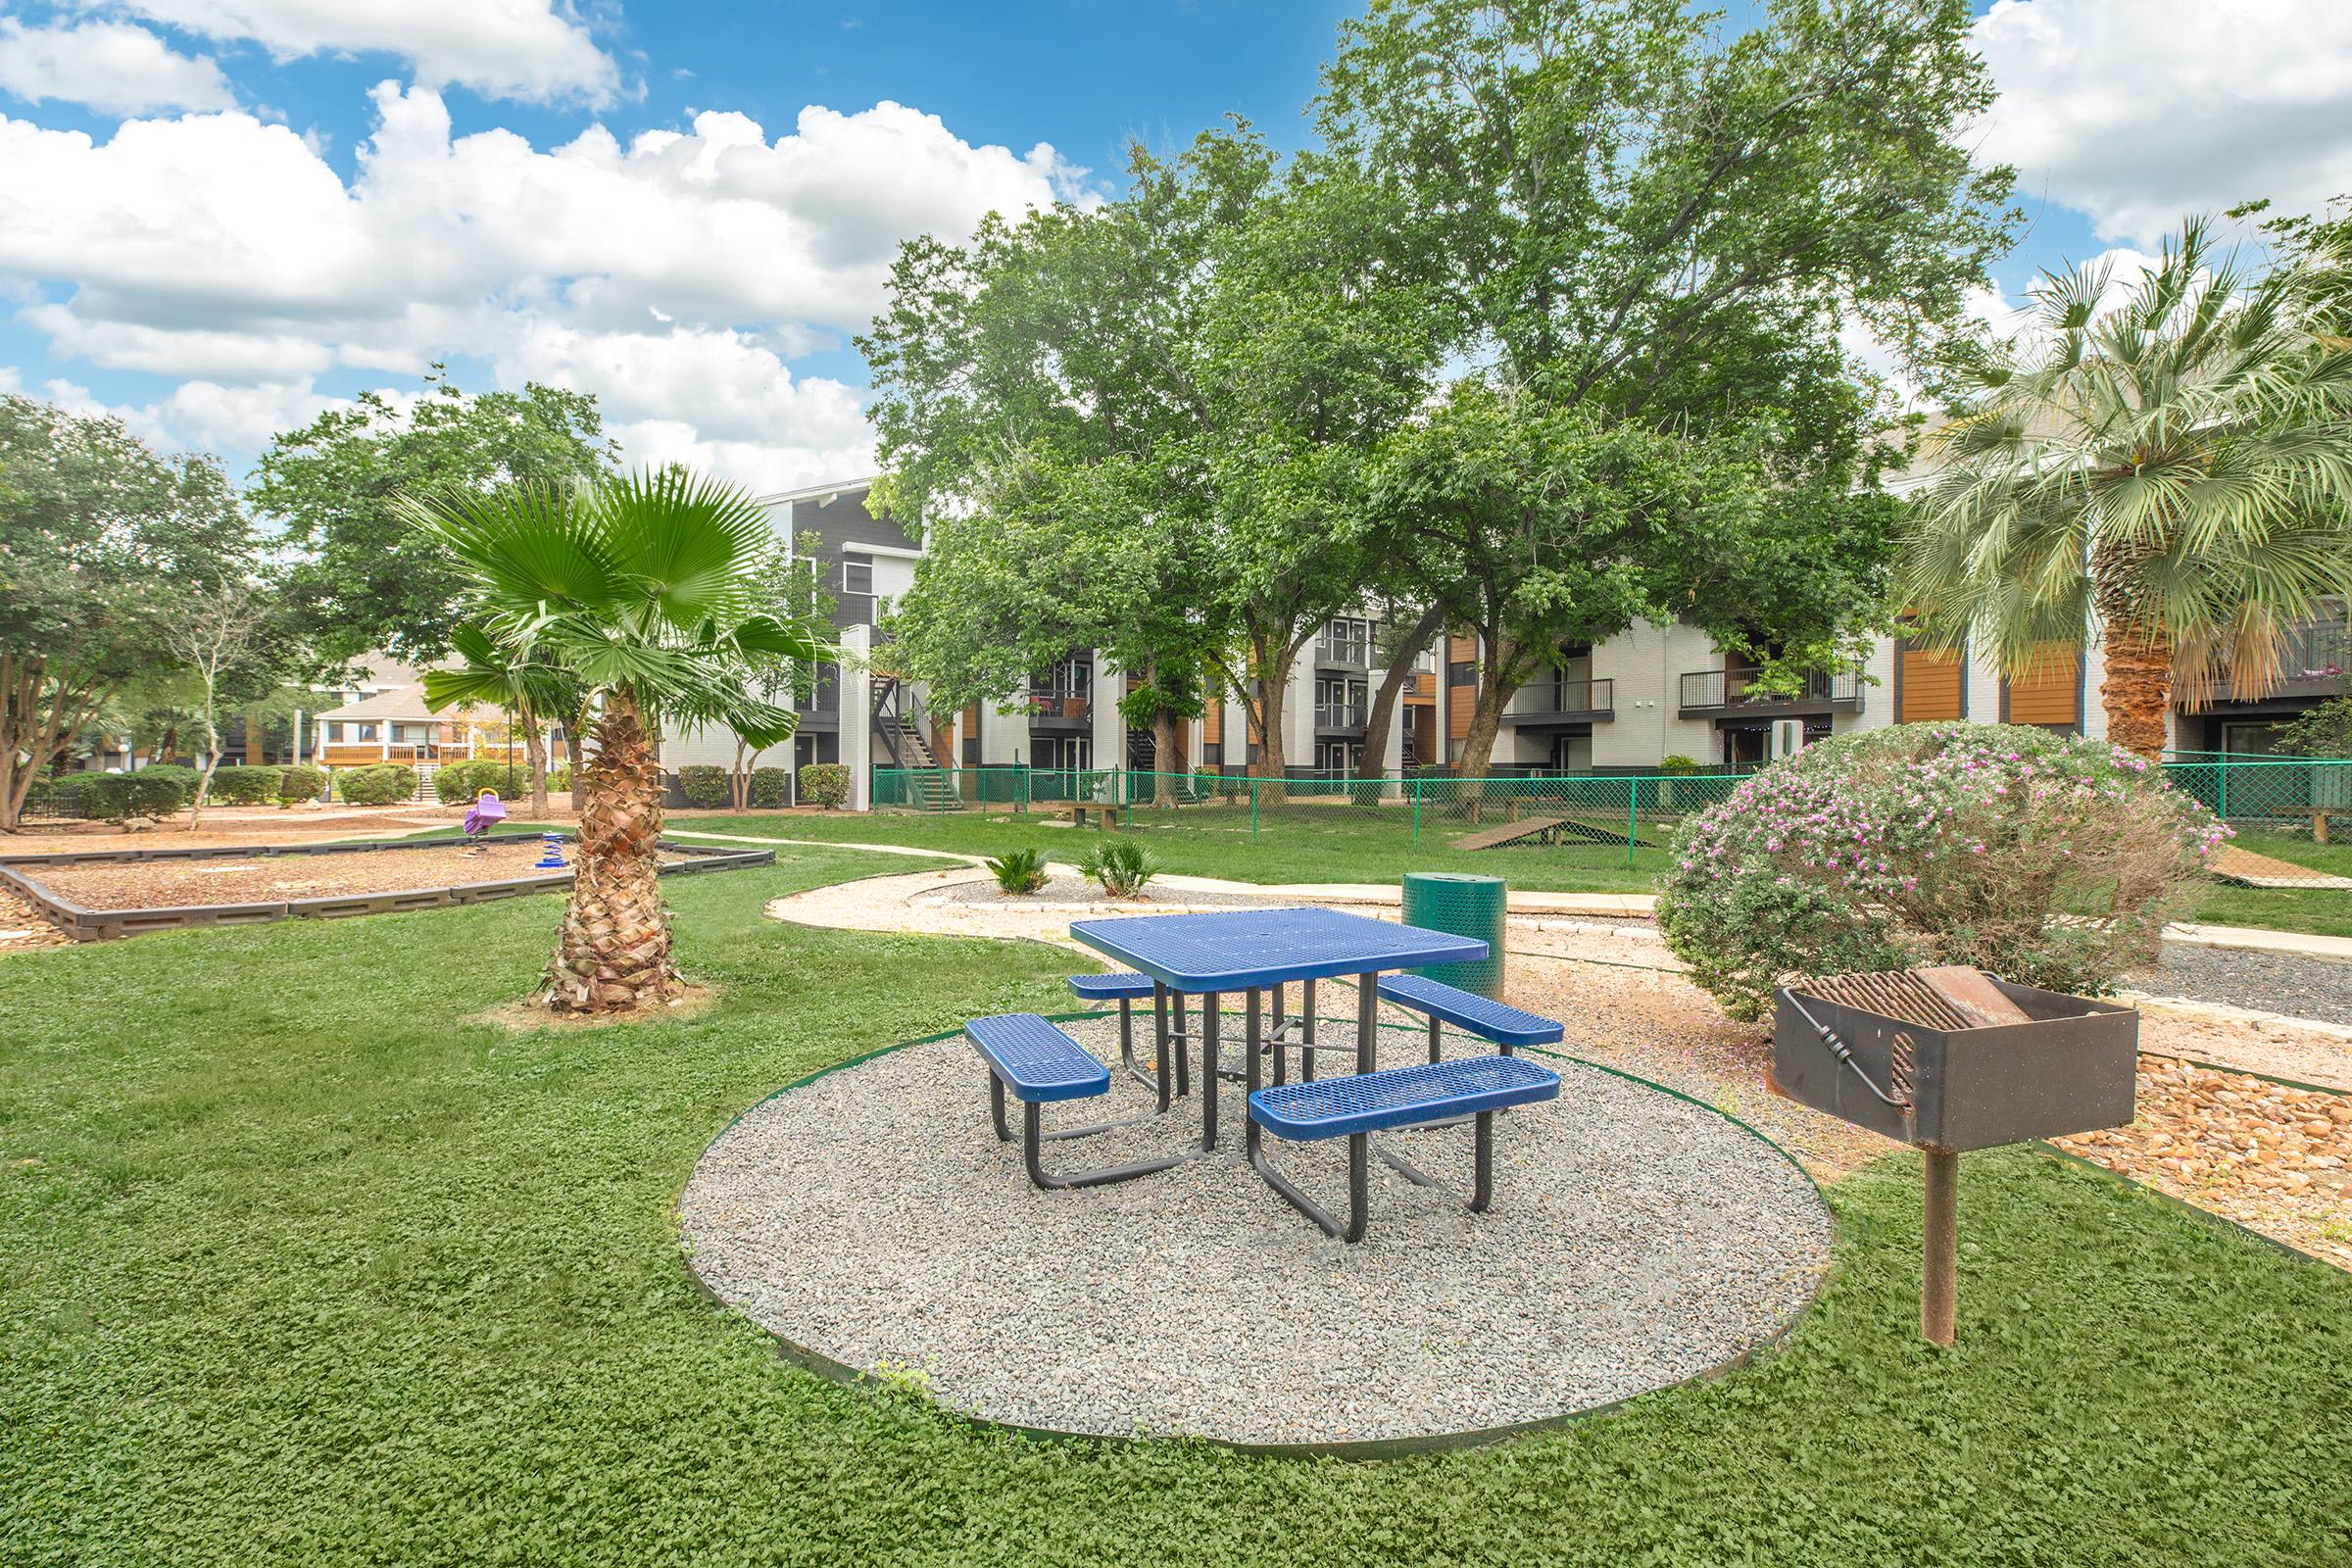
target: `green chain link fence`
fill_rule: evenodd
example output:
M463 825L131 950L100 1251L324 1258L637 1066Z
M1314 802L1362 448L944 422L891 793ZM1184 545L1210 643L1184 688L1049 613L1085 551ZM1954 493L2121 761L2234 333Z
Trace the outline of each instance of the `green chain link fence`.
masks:
M1211 772L968 767L875 770L873 798L877 810L1062 817L1102 809L1119 824L1238 838L1317 833L1471 849L1538 846L1576 853L1582 860L1635 866L1642 851L1662 852L1682 818L1724 800L1746 774L1642 774L1456 778L1448 776L1263 779ZM2182 755L2164 763L2170 781L2219 814L2238 835L2218 870L2258 886L2352 886L2352 760L2293 760Z

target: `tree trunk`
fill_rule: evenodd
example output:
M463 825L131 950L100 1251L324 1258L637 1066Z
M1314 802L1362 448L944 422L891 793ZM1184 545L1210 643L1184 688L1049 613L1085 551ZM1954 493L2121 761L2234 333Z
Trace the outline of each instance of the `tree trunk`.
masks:
M1488 776L1503 711L1524 681L1515 674L1518 647L1507 637L1498 633L1482 638L1488 657L1482 669L1472 716L1454 775L1463 780L1483 780ZM1470 800L1472 821L1478 820L1478 799Z
M671 959L671 935L658 881L658 842L662 827L662 782L657 751L630 697L611 694L595 726L596 754L584 771L586 802L579 824L574 879L555 956L545 978L547 1006L560 1013L624 1012L659 1004L674 994L678 981Z
M1442 627L1443 612L1433 605L1405 634L1404 640L1394 650L1369 713L1364 750L1365 762L1363 770L1369 776L1383 776L1386 772L1385 756L1403 687L1414 674L1413 665Z
M739 812L748 808L750 788L750 762L747 759L747 744L738 736L735 744L733 763L729 773L729 790L732 808Z
M249 710L244 716L245 753L246 760L245 765L252 766L266 765L267 760L264 754L263 725L257 713Z
M2162 637L2132 631L2111 623L2104 646L2104 685L2102 700L2108 722L2108 740L2154 762L2159 761L2167 739L2172 650Z
M548 781L548 756L544 731L535 715L523 714L529 796L528 809L533 821L546 821L550 811Z
M1280 805L1287 797L1283 782L1288 779L1284 732L1284 704L1290 672L1287 659L1278 657L1272 638L1252 637L1252 684L1255 692L1252 717L1258 733L1258 757L1249 769L1252 777L1266 781L1271 787L1260 791L1259 800Z
M1154 805L1163 808L1174 808L1178 803L1177 788L1178 778L1173 763L1177 749L1178 715L1170 709L1163 706L1154 710L1152 721L1154 780Z

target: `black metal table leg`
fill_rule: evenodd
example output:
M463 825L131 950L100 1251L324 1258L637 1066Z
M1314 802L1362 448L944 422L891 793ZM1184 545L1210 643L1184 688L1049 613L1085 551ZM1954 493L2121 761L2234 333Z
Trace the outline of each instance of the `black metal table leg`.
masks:
M1211 992L1203 998L1201 1013L1203 1150L1214 1151L1217 1140L1220 1093L1218 1070L1221 996Z
M1428 1058L1431 1063L1438 1063L1441 1059L1441 1021L1433 1015L1428 1019Z
M1378 1004L1377 986L1378 970L1358 974L1357 1038L1357 1072L1367 1074L1377 1070L1377 1018Z
M1495 1111L1479 1111L1475 1118L1474 1147L1474 1195L1469 1206L1473 1212L1486 1212L1491 1204L1493 1189L1493 1129Z
M1173 994L1176 1094L1180 1098L1190 1095L1190 1051L1191 1032L1187 1022L1186 1000L1182 993Z
M1122 1181L1173 1168L1194 1158L1196 1151L1188 1150L1140 1161L1067 1174L1047 1171L1043 1166L1041 1147L1046 1138L1041 1132L1040 1107L1036 1102L1024 1102L1023 1152L1028 1174L1034 1185L1045 1190L1072 1190Z
M1313 1081L1315 1077L1316 1006L1316 981L1312 977L1302 981L1301 1047L1301 1081Z

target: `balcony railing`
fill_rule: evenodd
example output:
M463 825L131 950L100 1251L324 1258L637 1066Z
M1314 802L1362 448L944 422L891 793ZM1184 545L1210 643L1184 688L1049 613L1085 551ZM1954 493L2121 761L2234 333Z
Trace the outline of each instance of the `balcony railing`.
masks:
M1033 690L1028 695L1028 709L1033 726L1055 726L1092 723L1091 701L1087 697Z
M1613 716L1613 679L1555 680L1524 689L1503 716L1505 723L1522 723L1605 718Z
M1760 672L1753 668L1692 670L1680 676L1680 708L1684 711L1794 710L1801 707L1820 706L1859 712L1862 703L1862 687L1859 670L1808 674L1799 693L1794 695L1756 688L1753 683Z
M1314 724L1318 731L1362 731L1368 727L1368 712L1364 706L1356 704L1317 704L1314 709Z

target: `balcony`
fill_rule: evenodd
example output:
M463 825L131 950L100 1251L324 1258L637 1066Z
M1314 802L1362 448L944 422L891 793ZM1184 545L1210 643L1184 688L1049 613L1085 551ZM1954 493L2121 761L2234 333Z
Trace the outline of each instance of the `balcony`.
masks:
M1025 699L1032 731L1057 733L1092 732L1092 705L1088 697L1033 689Z
M1760 672L1753 668L1690 670L1680 677L1680 716L1711 716L1730 713L1765 716L1861 712L1863 705L1862 684L1858 669L1807 675L1801 693L1793 695L1755 689L1751 683Z
M2285 635L2280 662L2280 683L2272 696L2293 698L2334 696L2345 689L2345 672L2352 669L2352 621L2336 619L2308 622L2290 628Z
M1362 738L1368 726L1367 709L1360 703L1317 704L1313 710L1314 726L1318 736Z
M1503 724L1534 727L1589 722L1613 718L1613 679L1607 678L1577 680L1557 680L1528 687L1519 694L1502 716Z

